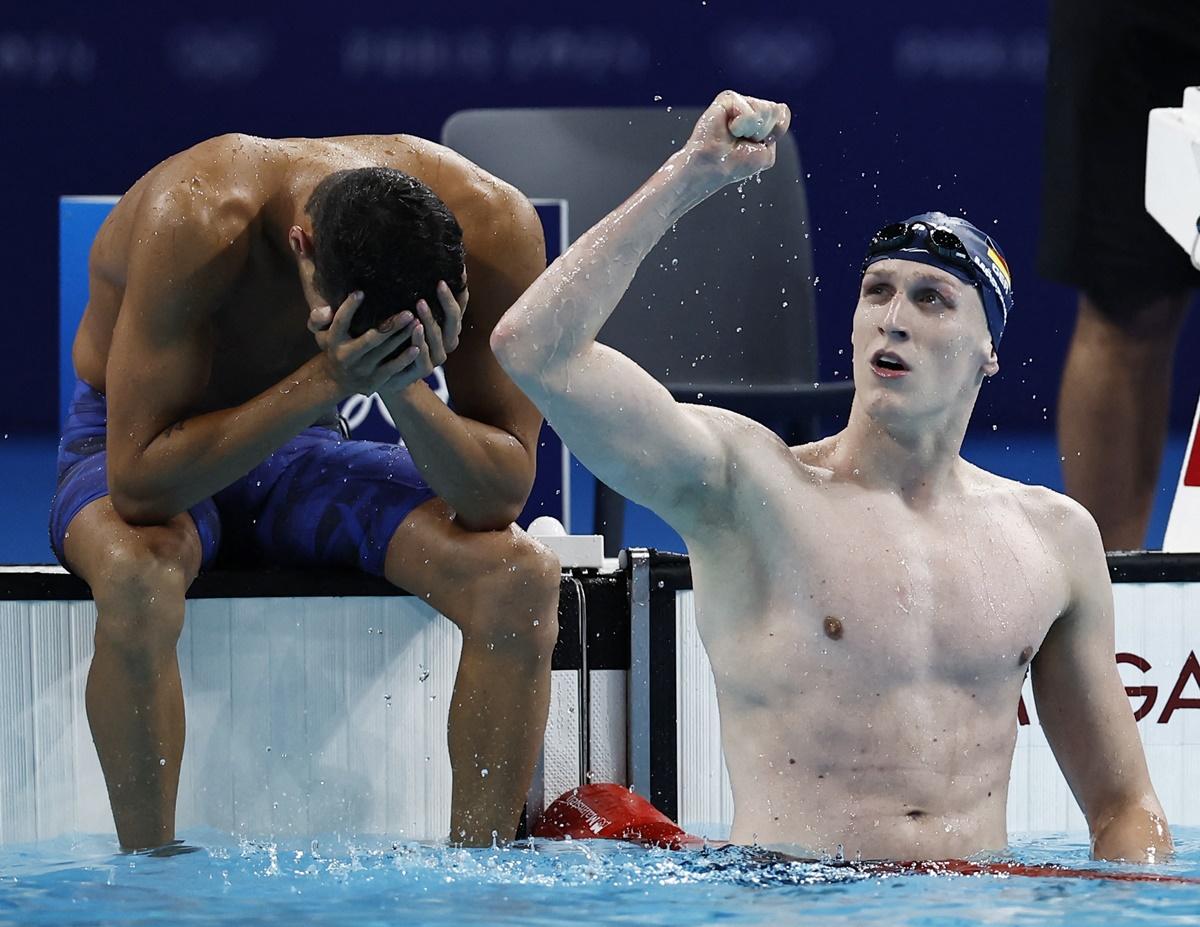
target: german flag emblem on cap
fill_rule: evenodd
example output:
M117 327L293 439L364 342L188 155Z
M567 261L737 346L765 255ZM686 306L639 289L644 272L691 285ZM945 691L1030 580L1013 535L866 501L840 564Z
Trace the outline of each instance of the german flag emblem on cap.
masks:
M987 252L988 257L999 274L1006 289L1011 289L1011 275L1009 269L1005 260L993 247L989 246Z

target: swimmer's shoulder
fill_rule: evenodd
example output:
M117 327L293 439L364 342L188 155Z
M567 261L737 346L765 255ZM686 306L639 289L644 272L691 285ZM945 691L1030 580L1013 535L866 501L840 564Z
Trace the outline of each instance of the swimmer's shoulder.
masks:
M505 235L523 227L541 244L543 237L537 214L527 197L511 184L484 169L456 151L436 142L416 136L400 134L348 136L326 139L327 143L353 152L363 161L397 169L416 177L436 193L456 217L463 229L467 251L497 247L503 249Z
M422 178L443 200L463 228L464 245L468 254L503 261L509 260L515 250L536 255L543 266L545 262L544 235L539 217L528 197L513 185L482 168L457 152L436 143L421 140L426 147L427 157L434 159L439 167L432 178ZM454 178L447 184L445 177Z
M132 259L140 253L153 254L156 261L168 260L168 269L179 256L186 261L237 242L260 211L267 194L246 181L246 177L264 178L259 162L269 155L270 141L234 133L208 139L163 160L142 175L119 200L102 225L91 248L90 271L115 282L123 282Z
M724 448L729 467L737 473L730 473L730 486L746 490L754 499L761 500L760 488L793 490L798 486L819 485L831 476L825 460L828 439L792 448L770 429L753 419L723 407L683 403L685 408L705 422Z
M1023 483L995 474L969 464L972 475L976 500L982 504L1011 505L1021 512L1046 540L1052 542L1064 555L1072 558L1082 551L1093 554L1098 550L1103 553L1098 526L1093 516L1085 507L1065 494L1041 485Z
M209 225L225 230L250 224L276 189L280 178L280 163L287 158L281 142L237 133L231 133L206 140L163 162L146 178L148 182L140 204L141 213L149 221L188 222Z

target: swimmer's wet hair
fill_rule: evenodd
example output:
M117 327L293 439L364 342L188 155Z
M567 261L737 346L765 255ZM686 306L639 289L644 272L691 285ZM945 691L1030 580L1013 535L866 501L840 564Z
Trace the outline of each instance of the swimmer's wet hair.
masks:
M400 171L382 166L332 172L318 184L304 208L311 218L316 288L335 310L353 290L362 290L365 299L352 320L351 333L357 336L403 310L415 311L416 302L424 297L440 325L444 317L436 293L437 282L444 279L457 294L465 260L461 226L445 204L427 185Z

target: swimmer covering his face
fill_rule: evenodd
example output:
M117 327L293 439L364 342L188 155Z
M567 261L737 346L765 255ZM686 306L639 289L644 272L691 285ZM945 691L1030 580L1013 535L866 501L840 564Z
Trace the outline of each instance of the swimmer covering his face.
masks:
M1030 669L1040 721L1089 824L1095 857L1154 861L1171 852L1171 840L1114 660L1112 594L1098 531L1086 511L1060 494L1003 479L966 463L958 451L982 381L998 371L996 295L968 273L976 241L959 265L931 245L954 247L936 228L970 238L970 229L931 213L869 254L851 330L856 394L847 428L813 444L789 448L763 426L722 409L683 404L629 359L595 340L642 261L669 227L708 195L773 165L776 141L789 127L788 107L726 91L705 111L686 143L621 206L585 234L534 283L497 324L490 341L501 363L590 470L625 495L655 510L682 534L691 555L698 627L712 662L735 806L731 838L802 855L836 854L867 859L946 859L1007 846L1006 801L1021 686Z
M341 567L375 574L427 602L460 627L463 642L445 734L452 771L451 840L484 845L513 838L533 774L549 708L551 656L555 645L559 565L554 555L513 526L533 483L541 416L498 366L488 341L494 323L545 267L544 239L536 211L518 191L442 146L406 134L272 140L233 133L204 141L153 166L118 202L95 238L89 261L89 301L72 349L79 384L60 446L58 488L50 509L55 550L64 565L88 584L97 606L95 645L86 691L88 716L122 847L143 850L175 839L175 806L185 740L185 706L176 646L185 621L185 593L197 574L215 560L236 566ZM336 430L336 403L355 394L378 394L405 440L403 446L345 438ZM446 406L424 381L436 366L443 367L455 407Z

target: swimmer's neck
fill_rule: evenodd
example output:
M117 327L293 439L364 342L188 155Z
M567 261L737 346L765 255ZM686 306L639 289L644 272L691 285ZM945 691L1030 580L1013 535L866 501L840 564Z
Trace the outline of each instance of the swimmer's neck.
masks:
M266 238L282 251L290 253L288 237L291 228L298 226L311 233L312 221L306 210L306 206L317 185L329 172L328 166L319 165L314 167L304 163L289 162L287 170L280 172L261 210Z
M850 418L846 428L832 439L829 453L823 463L840 476L871 489L892 490L911 507L922 507L933 503L942 495L953 491L961 481L960 453L969 414L948 422L892 423L878 421L856 403L852 407Z

